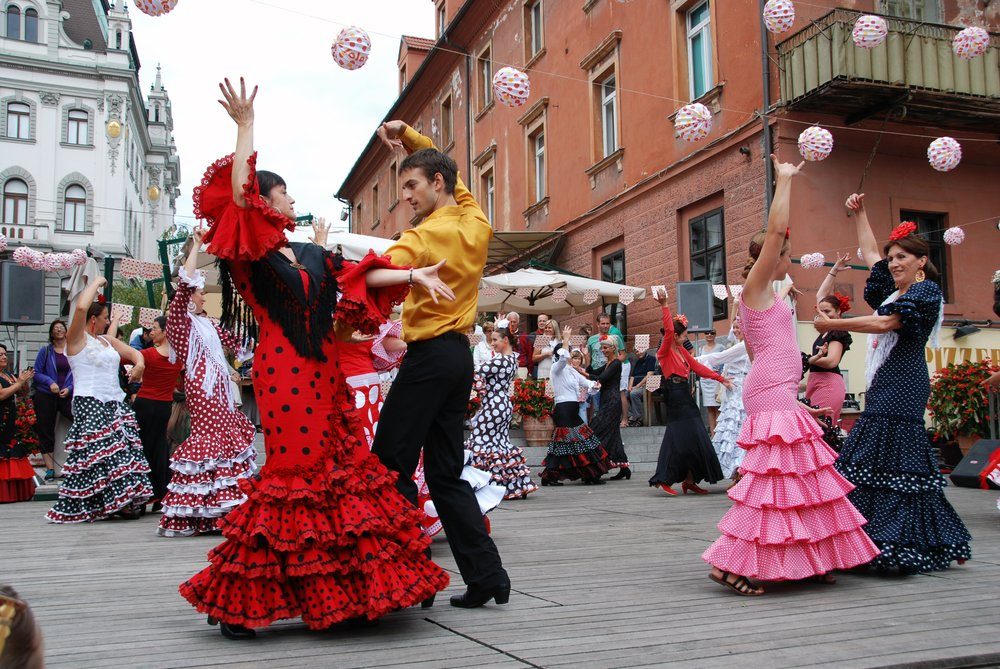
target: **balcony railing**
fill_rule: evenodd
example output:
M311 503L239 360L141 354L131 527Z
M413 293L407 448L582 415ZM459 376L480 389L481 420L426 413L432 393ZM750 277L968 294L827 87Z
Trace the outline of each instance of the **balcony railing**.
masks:
M990 46L984 55L970 61L960 59L952 52L952 40L961 29L886 16L889 32L884 44L872 49L857 48L851 37L853 26L860 12L837 8L777 45L783 100L789 109L827 112L846 116L851 123L898 103L906 103L908 121L978 130L995 130L1000 120L1000 36L992 33Z
M0 223L0 234L7 236L8 248L11 249L21 245L47 245L51 243L51 236L49 227L44 225L24 225L8 223Z

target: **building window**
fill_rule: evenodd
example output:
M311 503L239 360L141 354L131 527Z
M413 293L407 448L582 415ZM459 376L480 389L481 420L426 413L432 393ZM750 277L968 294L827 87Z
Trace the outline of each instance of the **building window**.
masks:
M398 166L396 162L393 162L389 168L389 186L390 202L389 209L392 210L399 200L398 173Z
M441 113L440 117L441 129L441 140L443 148L446 151L452 144L454 140L453 126L452 99L450 94L441 102Z
M87 193L83 186L76 184L72 184L66 188L64 199L64 221L63 230L69 232L86 232L87 210Z
M688 68L690 96L692 100L699 98L711 89L713 85L711 36L710 25L710 2L706 0L687 12L686 20L687 30Z
M492 226L494 224L495 208L495 185L494 170L491 164L489 168L481 172L480 177L480 198L484 213Z
M25 11L24 18L24 40L30 42L38 42L38 14L36 10L32 8L30 8Z
M939 271L940 275L938 281L946 302L950 301L950 286L947 257L947 246L944 241L944 232L947 228L946 214L942 213L911 211L900 210L900 221L913 221L917 226L917 232L927 243L929 247L929 259Z
M529 183L533 193L533 203L539 202L546 197L545 146L545 139L544 126L540 127L528 135L528 148L531 158L529 172Z
M542 0L525 1L524 10L525 58L526 63L539 54L544 49L544 38L542 4Z
M941 0L880 0L877 4L877 11L881 13L924 22L935 23L942 23Z
M12 102L7 105L7 113L6 136L9 138L24 139L30 139L30 108L28 104Z
M3 190L3 224L27 225L28 199L29 191L27 183L19 179L11 179L5 182Z
M714 285L726 284L724 224L723 209L719 208L689 220L689 236L691 280L696 281L708 280ZM725 300L713 299L714 307L713 320L720 320L728 317Z
M625 264L624 249L601 258L601 280L614 283L625 284ZM627 334L627 310L624 304L610 304L605 306L604 310L611 318L612 324L620 330L623 335Z
M67 143L77 145L89 145L89 134L88 130L89 120L89 116L87 112L83 110L70 110L68 113L67 126Z
M118 49L122 49L122 32L119 28L117 31L116 29L115 48Z
M436 37L440 38L444 33L447 27L447 16L446 3L443 1L436 5Z
M379 187L377 182L372 187L372 206L373 216L372 229L378 226L380 222L380 212Z
M614 73L598 83L598 89L600 104L600 123L602 151L601 157L606 158L618 149L617 134L617 108L616 77Z
M400 66L400 93L406 87L407 81L407 69L405 64Z
M481 112L489 108L493 105L493 90L492 86L493 70L491 47L487 46L477 57L477 81L479 96L479 111Z
M19 7L12 5L8 5L6 12L6 36L11 39L20 39L21 31L21 16Z

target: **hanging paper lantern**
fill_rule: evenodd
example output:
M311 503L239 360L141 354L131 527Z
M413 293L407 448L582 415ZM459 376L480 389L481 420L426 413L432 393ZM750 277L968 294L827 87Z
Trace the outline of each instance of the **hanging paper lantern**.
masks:
M494 74L492 82L494 93L497 101L509 107L518 107L524 104L530 95L530 81L528 75L510 66L505 66Z
M646 377L646 389L650 392L655 392L660 388L662 380L662 375L651 375Z
M818 126L811 126L802 132L798 139L798 146L800 154L805 160L813 162L822 161L830 155L833 147L833 138L831 133L827 130Z
M726 286L724 285L712 285L713 293L716 299L724 300L727 299Z
M674 120L675 136L689 142L701 140L708 135L712 127L712 116L710 110L704 105L700 103L693 103L683 106L677 113Z
M565 302L568 296L568 289L564 287L554 289L552 295L552 300L556 302Z
M554 387L551 378L547 378L545 381L544 391L546 396L550 398L554 398Z
M352 26L341 30L331 48L331 54L337 65L344 69L351 70L356 70L365 65L370 54L371 48L371 42L367 33L358 27Z
M624 287L619 290L619 302L622 304L627 306L633 302L635 297L633 289L628 287Z
M531 295L532 289L528 287L522 287L516 289L515 294L518 298L526 299Z
M861 248L859 247L856 252L858 259L863 261L864 260L864 256Z
M821 253L812 253L801 256L800 263L803 268L812 269L823 267L825 263L825 256Z
M768 0L764 8L763 15L765 26L769 32L777 34L783 33L790 29L794 23L795 13L794 5L791 0Z
M857 19L852 32L852 37L855 44L860 47L868 49L876 47L882 44L886 39L888 32L888 27L886 21L882 17L871 15L862 15Z
M79 266L85 264L87 260L87 256L85 251L81 249L74 249L71 253L73 260L73 266Z
M636 353L640 353L649 349L650 345L650 335L646 334L639 334L635 336L634 345L634 349Z
M965 60L972 60L984 54L989 46L990 40L990 35L986 30L980 27L967 27L961 31L955 36L952 46L954 54L958 57Z
M583 299L584 303L588 304L592 304L598 299L599 295L599 291L596 289L586 289L583 293Z
M173 10L177 3L177 0L133 0L136 7L142 12L150 16L160 16Z
M495 297L499 295L499 289L495 286L486 286L481 289L483 296L487 298L491 298Z
M0 235L0 252L2 252L6 250L7 246L7 239L5 235L1 234Z
M963 229L959 227L951 227L944 232L943 239L948 245L960 245L965 239L965 234Z
M962 152L960 144L952 138L946 136L934 140L928 147L927 154L930 165L937 171L946 172L952 170L957 167L962 157Z

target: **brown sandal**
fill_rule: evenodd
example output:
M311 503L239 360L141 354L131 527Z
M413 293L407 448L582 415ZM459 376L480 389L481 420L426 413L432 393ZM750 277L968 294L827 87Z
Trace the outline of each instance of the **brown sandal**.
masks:
M708 574L710 579L732 590L736 593L742 596L760 596L764 594L764 590L760 588L754 588L747 578L744 576L733 574L729 572L721 571L722 577L715 576L713 573ZM735 580L729 580L729 576L736 576Z
M803 580L809 582L830 585L836 584L837 580L834 574L829 572L821 574L816 574Z

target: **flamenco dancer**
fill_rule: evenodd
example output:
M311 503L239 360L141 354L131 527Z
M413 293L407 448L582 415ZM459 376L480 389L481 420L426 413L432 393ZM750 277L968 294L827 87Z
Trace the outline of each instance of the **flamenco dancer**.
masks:
M571 327L564 327L562 333L562 342L556 344L553 350L551 372L555 406L553 417L555 427L550 441L540 477L543 486L563 486L562 480L597 481L609 470L608 455L601 442L581 417L579 397L581 388L591 387L591 382L583 373L581 356L574 358L570 354Z
M506 488L504 499L523 499L539 488L531 480L528 466L522 449L512 444L509 438L509 429L512 416L512 405L510 397L510 388L518 368L518 358L512 347L512 334L500 323L491 336L491 343L497 355L479 367L477 373L486 388L481 407L471 420L471 434L465 446L472 453L470 463L474 467L490 474L493 482Z
M35 472L29 461L26 449L17 441L17 395L26 396L34 375L34 370L28 368L15 377L6 371L8 363L8 348L0 343L0 503L8 503L32 500L35 490Z
M903 574L943 570L954 560L961 562L971 558L970 534L942 491L946 485L924 427L923 417L930 390L924 351L929 338L934 346L943 308L942 292L935 280L938 272L929 259L927 243L915 235L916 225L906 222L894 229L880 256L865 210L863 194L852 194L845 205L855 213L859 242L866 263L873 267L865 288L865 301L877 311L871 316L832 320L821 312L815 325L820 332L849 331L868 334L865 408L850 434L835 466L856 488L849 497L868 521L865 530L882 552L870 565L883 570L897 568Z
M719 415L712 441L723 475L737 483L740 477L739 470L745 451L739 447L737 440L746 417L743 398L744 382L751 368L751 362L738 318L731 317L732 326L731 337L736 339L737 343L727 349L698 356L697 361L709 367L723 365L723 375L731 380L732 388L727 390L720 406Z
M672 487L675 482L682 482L683 493L708 494L706 490L696 484L703 479L713 484L723 478L723 473L701 417L700 411L688 387L688 376L692 371L700 377L713 379L723 384L727 390L732 390L732 381L696 361L684 345L687 340L687 319L682 315L673 318L667 303L666 289L656 291L654 297L660 303L662 310L664 336L657 353L663 376L663 389L666 401L665 430L659 452L656 472L649 480L649 486L658 486L668 495L676 496L677 492Z
M241 347L235 336L217 326L204 312L205 278L197 269L198 254L205 234L201 228L193 232L193 243L183 266L178 273L178 285L168 309L166 332L178 359L184 364L186 401L191 420L191 435L173 452L170 464L172 474L163 503L163 513L157 531L161 537L185 537L219 530L219 519L247 499L238 482L254 473L257 452L253 445L256 429L237 407L224 348L236 351Z
M840 417L846 392L846 385L839 367L842 357L850 348L853 341L851 335L847 331L840 330L821 333L814 342L809 362L806 396L812 405L832 408L831 424L835 427L839 426ZM849 254L838 258L817 291L817 311L830 319L839 319L850 310L851 305L848 297L832 292L833 282L838 273L846 269L850 258Z
M423 221L416 227L406 230L387 253L398 264L419 264L449 259L440 272L454 290L450 301L440 304L422 291L410 291L403 310L403 335L409 347L385 402L372 450L388 468L399 473L397 488L415 507L418 492L412 478L423 446L426 479L452 551L468 590L451 598L450 604L462 608L480 607L492 599L498 604L508 603L511 585L494 542L490 539L471 487L459 477L464 459L463 424L473 380L473 364L467 332L475 322L478 293L492 230L487 218L459 177L456 161L433 148L433 143L400 121L389 121L378 128L378 137L393 151L404 147L411 154L401 162L399 178L403 198Z
M772 155L777 183L766 230L755 234L751 241L740 307L740 320L748 346L754 353L753 365L744 385L744 404L748 414L738 442L747 452L741 466L742 478L727 494L735 503L717 524L722 534L701 556L713 567L708 577L742 596L764 595L764 589L751 583L750 578L770 581L808 579L830 584L836 581L831 571L865 564L878 555L878 549L861 529L866 521L845 496L854 487L832 467L837 455L823 442L821 430L809 411L796 399L801 373L801 357L794 334L791 310L775 293L770 282L784 277L791 263L787 228L791 181L803 166L780 162Z
M238 127L236 153L213 164L194 193L194 211L212 225L205 237L209 252L219 257L223 292L223 327L252 316L260 325L253 380L264 428L267 459L259 477L239 481L247 500L218 522L226 541L208 553L211 565L180 586L180 593L213 623L221 622L222 635L239 640L255 636L252 628L299 616L310 629L322 629L349 619L375 619L395 609L425 601L447 585L449 576L423 555L429 543L417 526L419 515L393 488L394 478L369 452L357 417L350 408L344 376L337 370L333 314L344 331L375 332L394 302L404 297L408 280L425 287L430 298L450 293L432 269L393 269L386 259L370 255L355 266L325 251L321 234L316 244L288 243L284 231L294 227L294 201L278 174L256 170L253 136L255 89L248 98L242 79L238 93L226 80L220 102ZM238 308L234 289L253 314ZM368 293L366 283L388 287Z
M631 479L631 471L620 430L623 411L621 392L622 363L619 359L619 338L615 335L599 335L599 350L606 361L604 365L588 373L589 378L600 383L600 390L597 410L589 424L592 431L597 436L608 456L608 469L616 468L620 470L608 480ZM604 480L598 477L583 479L585 484L605 484Z
M118 515L127 519L139 518L138 510L152 495L148 464L145 460L134 411L124 402L125 395L119 384L118 371L121 361L126 360L133 364L128 376L129 382L140 382L146 362L140 352L113 338L105 337L109 322L107 304L93 301L107 280L100 276L87 285L78 298L67 335L66 350L74 378L73 421L65 440L67 458L62 470L65 477L60 487L58 500L45 517L52 523L88 522Z

